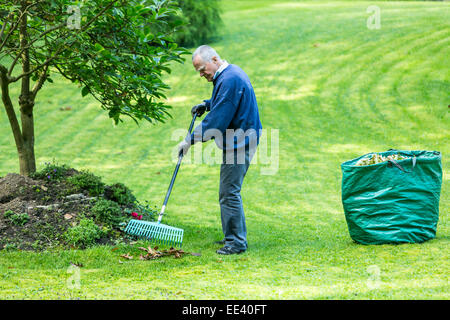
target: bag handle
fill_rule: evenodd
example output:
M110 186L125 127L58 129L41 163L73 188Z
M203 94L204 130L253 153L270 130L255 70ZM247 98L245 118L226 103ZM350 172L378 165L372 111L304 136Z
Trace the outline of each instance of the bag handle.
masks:
M392 164L396 166L398 168L405 173L411 173L411 171L407 171L399 164L394 160L388 160L388 164Z
M388 160L388 164L389 163L394 165L402 171L406 173L411 173L414 168L416 164L416 156L412 151L413 157L411 158L412 160L412 169L411 171L407 171L398 163L394 160ZM387 151L397 151L399 150L393 149L392 148Z

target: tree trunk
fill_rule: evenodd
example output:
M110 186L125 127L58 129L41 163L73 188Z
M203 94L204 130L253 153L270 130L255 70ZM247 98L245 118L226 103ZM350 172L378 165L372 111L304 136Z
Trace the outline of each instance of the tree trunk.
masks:
M28 176L30 173L34 173L36 170L35 158L34 149L34 131L33 108L26 106L21 106L21 114L22 132L23 144L22 148L18 149L20 168L20 174Z
M34 152L34 127L33 110L35 97L34 93L30 91L30 75L26 74L22 79L21 88L21 94L19 98L21 125L20 127L9 92L10 79L6 67L0 64L0 87L2 99L12 130L19 158L20 174L27 176L36 171L35 157ZM24 48L28 45L27 26L27 16L25 13L20 22L19 30L20 36L20 48ZM27 74L30 70L29 50L25 49L21 55L22 65L22 71ZM27 5L27 1L22 1L22 9L24 12Z
M26 73L30 72L30 65L29 50L25 49L23 52L21 57L22 61L22 70L25 75L22 79L21 90L21 94L19 98L20 112L22 128L22 135L23 147L18 148L20 168L20 173L23 175L28 175L36 171L35 157L34 152L34 122L33 117L34 97L30 90L30 75ZM28 45L27 24L27 15L26 12L20 22L19 35L20 33L20 47L24 48ZM25 11L27 5L27 1L22 1L22 10Z
M0 68L0 84L2 100L11 126L19 158L20 174L28 176L31 173L36 171L34 151L34 130L33 109L34 101L28 99L28 101L21 99L21 114L22 130L20 127L9 93L9 83L6 69Z

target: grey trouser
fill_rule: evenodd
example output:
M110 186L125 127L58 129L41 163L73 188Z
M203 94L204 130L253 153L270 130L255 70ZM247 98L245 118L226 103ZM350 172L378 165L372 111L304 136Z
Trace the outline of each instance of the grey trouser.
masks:
M225 245L240 250L247 250L247 233L243 205L240 192L243 181L250 164L249 152L247 150L240 161L233 152L228 152L228 159L225 150L223 153L223 162L221 165L220 176L219 200L221 212L222 229L224 234Z

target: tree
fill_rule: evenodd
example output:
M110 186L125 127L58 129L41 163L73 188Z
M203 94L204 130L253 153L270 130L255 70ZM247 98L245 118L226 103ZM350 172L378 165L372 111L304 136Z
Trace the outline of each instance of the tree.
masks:
M82 1L60 0L2 0L0 7L0 86L3 103L10 123L18 153L20 170L21 175L28 175L36 171L34 148L34 126L33 115L36 98L44 84L53 82L51 78L52 73L58 73L82 87L81 94L93 96L116 123L123 121L120 117L127 116L137 122L143 119L152 122L164 122L169 114L169 106L160 101L168 87L161 79L163 72L170 73L169 63L172 61L183 62L182 55L187 53L186 49L178 47L172 39L172 34L183 23L175 18L179 9L171 0L92 0ZM18 101L20 116L20 125L9 91L10 85L21 81L21 89Z
M219 0L175 0L182 10L180 17L184 23L181 27L180 32L176 32L174 35L174 40L180 45L186 47L192 47L204 44L213 39L217 39L217 31L223 26L223 22L220 16L220 11Z

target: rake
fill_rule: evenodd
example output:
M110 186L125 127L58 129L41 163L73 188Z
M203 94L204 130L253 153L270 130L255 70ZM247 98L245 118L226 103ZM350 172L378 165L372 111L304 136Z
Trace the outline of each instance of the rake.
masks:
M183 239L184 230L163 224L161 222L171 192L184 154L180 152L178 157L178 161L173 174L163 205L159 214L157 222L153 222L140 220L131 220L127 225L125 232L131 235L137 236L139 238L143 238L158 242L164 245L171 245L175 246L179 245L181 247ZM188 135L190 135L198 113L195 113L191 122Z

